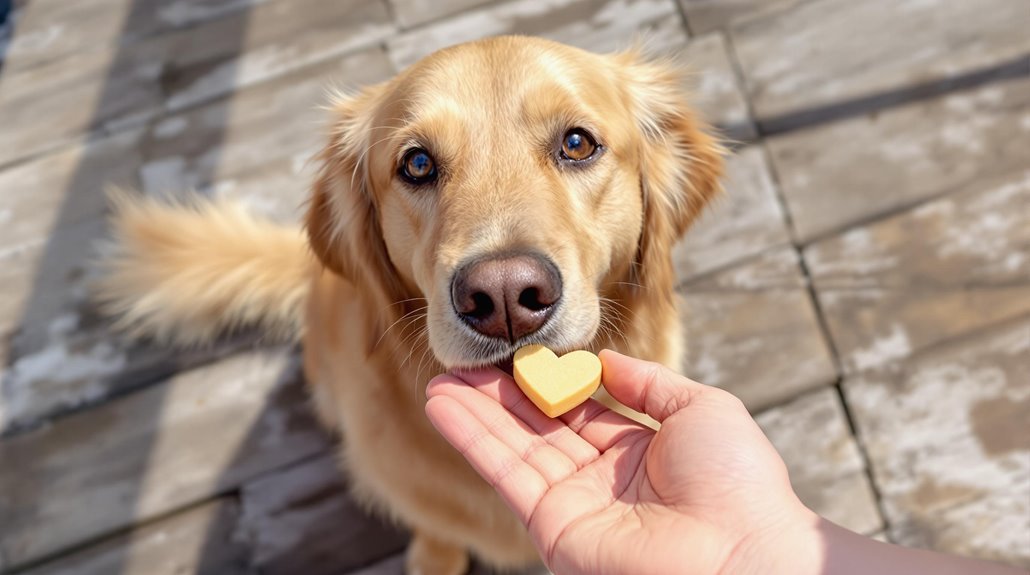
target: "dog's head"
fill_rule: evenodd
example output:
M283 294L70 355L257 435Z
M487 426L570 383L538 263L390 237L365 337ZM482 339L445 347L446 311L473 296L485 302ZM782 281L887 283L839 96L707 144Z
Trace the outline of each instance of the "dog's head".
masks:
M458 46L435 53L393 79L338 102L332 140L322 154L322 171L315 185L307 223L313 249L324 264L366 292L384 331L401 313L395 302L424 297L429 344L437 359L446 367L469 367L502 362L524 343L542 343L559 351L593 347L601 326L603 302L614 299L631 308L633 298L646 298L672 308L673 275L669 249L718 188L722 148L704 131L685 102L680 75L673 66L648 61L633 53L601 56L540 39L503 37Z

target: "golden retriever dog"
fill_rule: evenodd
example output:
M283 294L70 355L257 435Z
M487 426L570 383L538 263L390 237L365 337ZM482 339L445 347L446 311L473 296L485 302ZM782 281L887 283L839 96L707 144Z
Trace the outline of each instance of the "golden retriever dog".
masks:
M724 151L688 107L678 67L630 51L602 56L538 38L499 37L448 48L431 55L391 80L339 99L332 106L331 132L319 160L303 231L260 220L225 202L200 200L172 203L116 197L112 247L99 297L137 333L181 343L198 343L237 326L250 325L303 341L304 366L320 420L343 436L343 459L357 497L413 531L406 564L410 574L461 574L469 567L469 552L494 567L511 568L539 562L525 531L498 496L435 431L424 415L424 388L430 377L446 370L507 365L517 347L538 342L558 351L609 348L678 368L684 351L670 250L718 189Z

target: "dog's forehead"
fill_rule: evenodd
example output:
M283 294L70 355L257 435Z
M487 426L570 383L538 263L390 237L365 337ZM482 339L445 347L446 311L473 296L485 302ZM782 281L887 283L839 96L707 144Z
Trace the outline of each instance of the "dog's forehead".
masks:
M446 109L460 109L465 116L478 109L484 113L503 114L519 110L528 98L540 102L540 96L555 94L570 96L604 95L612 91L613 84L609 68L600 56L567 46L535 38L515 37L500 37L461 45L438 52L412 67L403 77L401 90L407 100L410 114L417 117L419 112Z

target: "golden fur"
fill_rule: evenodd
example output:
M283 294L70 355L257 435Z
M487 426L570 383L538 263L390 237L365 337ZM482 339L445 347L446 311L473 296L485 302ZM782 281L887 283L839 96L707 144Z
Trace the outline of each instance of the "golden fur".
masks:
M468 565L467 549L494 566L513 567L538 561L523 528L493 491L431 427L423 413L425 383L444 369L501 362L514 348L505 343L486 342L459 322L450 303L449 281L459 263L490 253L532 249L555 260L565 287L560 307L545 327L528 339L561 350L610 348L677 367L683 352L670 249L719 187L723 151L686 105L680 75L673 65L646 60L634 52L600 56L537 38L503 37L456 46L434 54L391 80L335 102L332 135L320 158L321 169L310 198L306 242L299 231L261 222L224 203L171 206L152 201L119 200L109 275L100 294L108 307L141 332L184 341L204 340L239 323L256 323L283 333L303 327L304 363L320 419L345 438L344 458L358 497L411 527L415 535L407 559L410 573L462 573ZM587 128L604 145L604 154L584 169L558 165L552 146L571 127ZM411 188L396 175L404 151L416 145L432 151L442 175L431 188Z

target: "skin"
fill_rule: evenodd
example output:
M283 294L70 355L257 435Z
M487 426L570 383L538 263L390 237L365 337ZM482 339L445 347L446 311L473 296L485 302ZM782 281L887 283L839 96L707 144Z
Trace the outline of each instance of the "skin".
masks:
M661 366L607 351L601 353L604 385L615 398L663 423L658 431L646 428L591 400L557 419L549 419L524 398L510 378L496 370L453 373L435 378L428 388L427 415L434 425L502 497L523 522L550 570L563 575L676 573L685 575L791 573L798 574L921 573L1005 575L1019 572L1008 567L881 543L831 524L803 506L791 488L784 463L742 404L727 392L695 383Z

